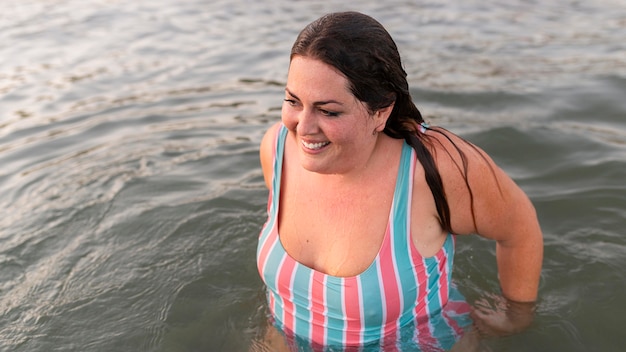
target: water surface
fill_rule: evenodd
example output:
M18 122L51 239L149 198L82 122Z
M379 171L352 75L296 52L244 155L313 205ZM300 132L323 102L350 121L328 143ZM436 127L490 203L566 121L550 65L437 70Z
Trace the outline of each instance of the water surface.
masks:
M265 129L278 119L291 44L302 27L325 12L354 9L374 16L388 28L401 49L415 101L431 123L444 126L484 148L527 192L537 208L545 238L545 257L537 317L534 326L522 335L485 341L493 351L619 351L626 341L621 329L626 323L626 182L626 3L606 0L589 3L559 0L550 2L444 1L363 1L356 3L171 0L145 1L12 0L3 2L0 23L0 208L0 351L246 351L266 323L263 287L255 265L256 240L265 215L266 192L258 163L258 144ZM470 302L498 290L493 243L466 236L459 239L454 276Z

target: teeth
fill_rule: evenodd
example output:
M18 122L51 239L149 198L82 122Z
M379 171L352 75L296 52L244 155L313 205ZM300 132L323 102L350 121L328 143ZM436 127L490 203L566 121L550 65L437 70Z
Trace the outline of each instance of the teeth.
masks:
M313 143L309 143L302 141L302 143L305 147L309 149L316 150L321 148L329 144L330 142Z

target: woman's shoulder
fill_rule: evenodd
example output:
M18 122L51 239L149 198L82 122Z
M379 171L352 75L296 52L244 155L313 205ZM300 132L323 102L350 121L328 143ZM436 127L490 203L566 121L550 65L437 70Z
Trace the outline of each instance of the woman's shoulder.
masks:
M447 154L446 151L450 149L466 151L467 149L476 150L478 147L456 134L442 127L436 126L431 126L422 132L426 138L422 138L426 143L427 147L429 147L434 156L441 151ZM446 155L449 157L455 155Z
M511 208L526 201L525 196L521 190L513 181L493 160L484 150L459 136L443 128L433 127L427 131L425 141L432 155L441 178L445 194L450 208L451 218L451 224L454 231L460 234L478 233L483 232L489 233L494 226L496 218L504 219L503 212L514 211Z
M261 142L261 150L262 154L264 152L263 148L267 148L271 147L275 144L275 140L280 128L281 128L282 124L281 122L276 122L268 128L265 132Z
M261 141L260 148L260 161L264 177L265 182L267 187L270 188L270 183L272 179L273 167L273 161L275 150L275 145L276 137L279 132L281 126L281 122L277 122L269 128L266 131Z
M425 133L423 140L431 153L443 180L449 178L449 181L460 181L464 185L466 177L480 177L485 172L491 174L495 177L494 171L498 168L491 157L483 150L479 147L457 135L443 128L437 127L431 127ZM487 178L487 182L494 182L498 179L491 178Z

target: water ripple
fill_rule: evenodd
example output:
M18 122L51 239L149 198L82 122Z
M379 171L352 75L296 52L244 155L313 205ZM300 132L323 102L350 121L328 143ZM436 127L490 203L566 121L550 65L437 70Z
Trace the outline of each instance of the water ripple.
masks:
M320 0L302 2L180 1L54 0L6 1L1 12L0 82L0 222L0 348L17 351L206 349L245 350L250 338L262 331L265 321L262 288L254 262L255 240L264 218L266 195L258 162L258 143L266 127L278 119L291 44L301 27L327 11L356 9L373 15L384 23L398 42L416 101L429 120L458 132L485 149L529 194L538 209L547 244L537 329L510 340L495 340L513 351L536 345L538 350L611 348L609 341L622 335L614 330L623 324L624 276L625 244L622 234L626 216L624 94L626 90L626 12L619 1L518 3L494 1L402 1L329 4ZM478 238L460 239L456 275L469 300L477 298L486 290L498 291L493 247Z

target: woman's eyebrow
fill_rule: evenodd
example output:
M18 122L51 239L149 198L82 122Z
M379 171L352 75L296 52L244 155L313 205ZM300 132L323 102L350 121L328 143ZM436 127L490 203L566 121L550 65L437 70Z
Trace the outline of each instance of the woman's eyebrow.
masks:
M340 102L335 100L330 99L332 100L318 101L313 103L314 106L320 106L328 104L335 104L342 105L344 104ZM298 96L294 94L287 88L285 88L285 91L291 96L296 99L300 101L301 100Z

